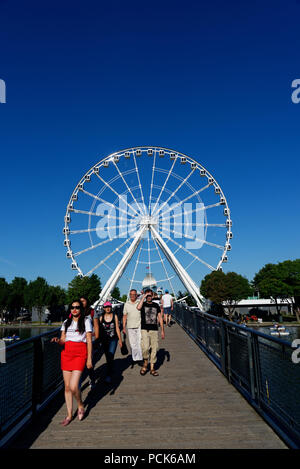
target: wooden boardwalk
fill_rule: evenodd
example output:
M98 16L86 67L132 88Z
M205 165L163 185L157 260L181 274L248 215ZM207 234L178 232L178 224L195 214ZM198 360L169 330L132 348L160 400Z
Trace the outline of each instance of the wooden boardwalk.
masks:
M223 449L234 448L267 449L286 448L286 446L198 347L179 325L175 324L166 330L166 340L159 340L160 348L157 365L160 376L154 377L147 373L144 377L139 374L140 367L131 368L130 357L123 357L117 352L115 361L116 375L112 385L106 385L103 381L105 369L105 357L101 358L96 367L98 381L94 390L90 391L85 381L83 385L83 396L87 411L87 417L80 423L76 417L67 428L59 425L67 413L62 392L39 417L38 421L30 426L11 444L11 448L65 449L76 448L85 449L94 448L117 449Z

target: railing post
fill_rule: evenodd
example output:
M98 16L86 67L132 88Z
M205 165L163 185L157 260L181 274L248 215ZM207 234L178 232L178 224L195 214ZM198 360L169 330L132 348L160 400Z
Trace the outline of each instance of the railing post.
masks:
M219 319L221 335L220 333L221 339L221 365L223 374L226 376L228 375L226 367L227 360L226 359L226 349L227 351L226 344L226 335L225 326L224 322L220 319L220 321Z
M255 379L254 368L253 349L252 345L253 341L252 338L253 334L249 331L248 330L247 340L248 350L249 364L250 382L251 396L254 401L255 399Z

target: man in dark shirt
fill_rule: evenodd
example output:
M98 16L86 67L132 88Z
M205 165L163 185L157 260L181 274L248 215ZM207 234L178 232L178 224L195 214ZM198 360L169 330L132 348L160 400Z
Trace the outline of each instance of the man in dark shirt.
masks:
M163 340L165 336L163 322L159 305L153 302L151 294L148 293L143 295L137 307L137 309L141 311L141 338L142 350L144 362L140 372L142 376L145 375L147 371L149 358L149 351L151 347L150 362L150 374L154 376L158 376L158 372L153 368L157 360L158 340L158 320L161 328L161 337Z

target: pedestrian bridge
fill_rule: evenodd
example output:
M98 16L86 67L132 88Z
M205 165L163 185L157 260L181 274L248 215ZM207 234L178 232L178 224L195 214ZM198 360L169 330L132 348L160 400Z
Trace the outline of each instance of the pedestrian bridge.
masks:
M7 363L0 365L0 380L1 443L10 448L60 449L64 448L145 449L217 449L238 448L257 449L300 448L300 413L299 408L300 368L290 360L291 347L287 343L243 328L223 320L177 305L173 325L166 329L166 340L159 339L159 347L157 367L160 376L140 375L138 364L132 368L130 356L122 356L118 350L115 359L115 375L112 384L104 384L106 362L103 355L96 366L97 385L91 391L86 380L82 384L83 399L87 415L81 423L75 418L67 428L60 425L66 414L60 368L60 348L49 341L55 332L7 348ZM280 368L283 375L278 375Z

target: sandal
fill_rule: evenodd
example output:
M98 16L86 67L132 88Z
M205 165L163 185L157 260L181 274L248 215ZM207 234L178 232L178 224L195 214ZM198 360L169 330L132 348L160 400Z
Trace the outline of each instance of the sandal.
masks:
M78 418L80 422L83 418L84 418L85 410L84 408L78 408Z
M143 366L140 371L140 373L143 377L147 372L147 367L145 367Z
M155 370L154 369L150 371L150 374L153 376L159 376L159 373Z
M67 426L72 420L72 418L66 417L61 423L62 426Z

